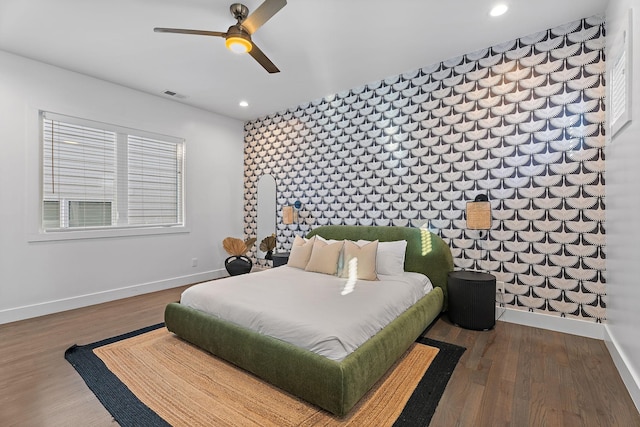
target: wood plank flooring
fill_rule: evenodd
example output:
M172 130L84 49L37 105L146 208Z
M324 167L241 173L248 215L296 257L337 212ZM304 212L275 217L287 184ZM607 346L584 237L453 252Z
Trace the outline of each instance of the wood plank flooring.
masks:
M481 332L462 329L451 324L445 314L425 335L431 338L463 346L468 348L456 368L432 421L431 426L555 426L592 426L596 427L613 426L640 426L640 416L617 371L603 341L498 321L494 330Z
M428 337L460 345L467 348L453 375L431 423L431 427L470 426L622 426L640 426L640 417L624 386L602 341L500 322L493 331L480 332L465 330L451 325L444 315L427 333ZM64 350L74 344L86 344L163 321L164 305L177 300L184 287L163 291L0 326L0 426L116 426L115 422L64 358Z
M64 351L74 344L86 344L162 322L164 306L169 302L178 300L184 287L168 290L8 324L0 326L0 426L40 427L61 426L95 427L117 425L74 369L64 358Z

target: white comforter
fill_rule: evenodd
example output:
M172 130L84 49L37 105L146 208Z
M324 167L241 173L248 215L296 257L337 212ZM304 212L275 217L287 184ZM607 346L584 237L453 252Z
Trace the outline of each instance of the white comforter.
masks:
M379 281L357 281L352 292L342 295L347 280L324 274L308 272L293 267L283 266L263 271L198 284L184 291L181 298L182 304L213 315L262 334L271 336L338 361L342 360L431 290L432 286L428 278L422 274L405 272L402 276L379 276Z

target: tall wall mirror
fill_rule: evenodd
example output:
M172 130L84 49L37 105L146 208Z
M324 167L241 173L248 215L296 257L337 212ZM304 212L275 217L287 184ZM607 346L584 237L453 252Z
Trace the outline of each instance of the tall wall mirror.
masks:
M258 182L257 197L257 229L256 254L258 259L264 259L267 254L259 249L260 242L266 237L276 233L276 182L273 176L266 174L260 177Z

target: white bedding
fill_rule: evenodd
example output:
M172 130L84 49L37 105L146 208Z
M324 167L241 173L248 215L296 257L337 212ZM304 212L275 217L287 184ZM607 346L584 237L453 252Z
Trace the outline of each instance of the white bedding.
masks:
M325 274L309 272L288 266L283 266L259 272L231 277L199 284L184 291L181 298L181 303L265 335L271 336L338 361L342 360L430 291L432 286L428 278L422 274L406 272L398 276L379 275L379 281L357 281L352 292L342 296L347 280Z

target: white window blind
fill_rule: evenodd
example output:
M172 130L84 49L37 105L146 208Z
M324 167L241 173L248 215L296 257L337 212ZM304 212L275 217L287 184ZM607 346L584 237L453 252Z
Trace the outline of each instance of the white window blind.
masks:
M182 144L129 135L128 140L128 218L130 224L177 224L182 222L181 216L182 186Z
M47 228L59 228L97 226L111 226L115 221L115 210L111 207L115 203L116 143L116 134L110 131L44 118L43 123L43 225Z
M100 228L183 225L183 185L184 143L179 139L51 113L42 112L42 228L46 231L56 231Z

